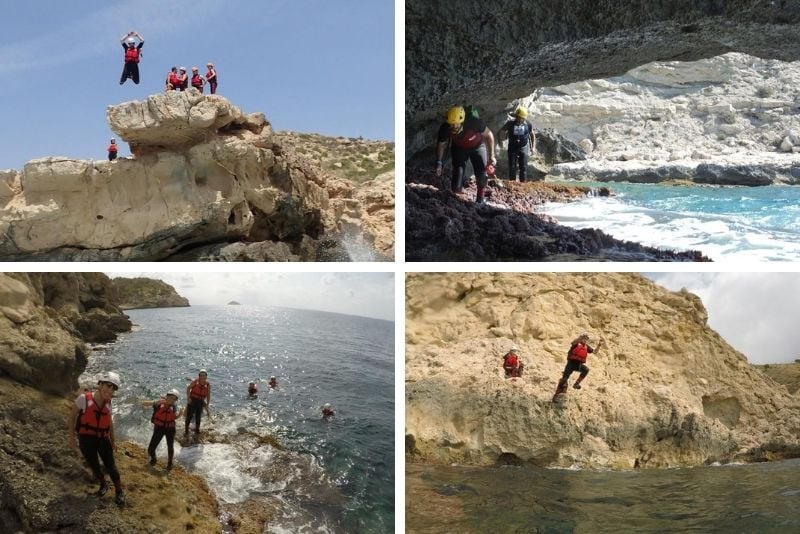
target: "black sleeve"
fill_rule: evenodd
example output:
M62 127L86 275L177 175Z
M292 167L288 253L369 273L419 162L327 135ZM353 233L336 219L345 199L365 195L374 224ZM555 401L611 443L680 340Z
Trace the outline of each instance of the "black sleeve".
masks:
M530 133L534 133L534 131L532 123L530 121L526 121L528 126L529 132L529 136L530 134Z
M587 346L587 351L588 353L592 353L596 350L595 349L588 345Z
M137 47L137 50L141 50L142 46L143 48L144 43L143 41L139 43Z
M127 50L127 46L125 42L124 41L120 43L124 50Z
M449 125L445 122L440 126L437 137L437 142L441 143L447 141L449 134Z

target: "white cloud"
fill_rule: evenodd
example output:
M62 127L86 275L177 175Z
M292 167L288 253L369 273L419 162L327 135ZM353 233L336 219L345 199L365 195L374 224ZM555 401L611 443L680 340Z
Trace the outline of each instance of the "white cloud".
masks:
M791 362L800 357L800 331L796 325L800 312L800 273L645 273L649 278L668 289L676 291L684 287L701 298L708 312L709 324L730 344L745 355L752 364Z

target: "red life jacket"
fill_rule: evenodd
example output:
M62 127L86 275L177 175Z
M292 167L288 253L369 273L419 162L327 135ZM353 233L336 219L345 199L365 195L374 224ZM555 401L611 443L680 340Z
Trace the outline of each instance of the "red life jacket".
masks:
M205 78L212 83L217 83L218 79L216 75L216 71L213 72L210 70L206 72ZM213 79L210 78L214 77L213 78Z
M158 405L151 418L151 422L157 427L174 428L177 416L175 406L176 405L168 406L164 403Z
M580 343L575 344L569 354L568 359L579 361L584 364L588 356L588 349L587 345Z
M79 434L100 437L105 437L109 434L112 420L110 407L111 401L107 401L101 410L94 400L92 392L86 392L84 395L86 402L86 410L82 411L77 421L77 429Z
M115 144L110 144L108 148L108 152L116 153L118 150L117 145Z
M132 62L139 63L140 57L139 50L134 47L125 49L125 63Z
M168 78L169 82L173 87L174 89L178 89L180 87L181 83L180 75L177 73L170 73Z
M205 385L201 385L198 380L195 380L192 385L190 392L190 397L194 400L205 399L208 395L209 382L206 381Z
M198 89L202 89L203 84L202 77L198 74L196 74L192 76L191 83L192 86Z
M452 144L460 148L468 150L474 149L480 146L482 142L482 135L481 133L471 129L463 129L460 133L455 133L451 132L450 136Z
M323 408L322 412L323 416L331 416L335 414L334 410L333 409L329 409Z
M509 366L517 366L518 364L518 357L512 353L510 353L505 356L505 360L504 365Z

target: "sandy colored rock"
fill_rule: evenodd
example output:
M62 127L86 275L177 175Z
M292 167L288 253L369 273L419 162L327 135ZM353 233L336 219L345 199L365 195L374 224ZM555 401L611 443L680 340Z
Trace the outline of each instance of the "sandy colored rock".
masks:
M688 466L714 462L747 461L800 456L800 400L772 382L707 326L707 314L699 298L685 291L671 293L637 274L513 273L407 274L406 299L406 430L415 451L412 458L442 463L488 464L518 462L540 466L614 468ZM570 388L565 405L555 407L551 401L571 340L588 330L594 345L601 336L606 346L588 358L591 371L579 392ZM520 347L526 370L522 379L504 379L501 358L513 343Z
M120 309L160 308L165 307L189 307L189 300L178 294L174 287L161 280L150 279L141 277L131 278L118 277L111 280L112 285L116 293Z

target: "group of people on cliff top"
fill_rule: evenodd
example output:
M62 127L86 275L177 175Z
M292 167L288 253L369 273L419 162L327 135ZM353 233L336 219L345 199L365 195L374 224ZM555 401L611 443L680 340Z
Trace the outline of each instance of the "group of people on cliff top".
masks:
M213 63L208 62L205 77L200 76L198 67L192 67L192 79L188 77L186 68L173 66L166 80L166 90L178 90L183 91L188 89L189 84L202 93L204 83L209 84L211 94L215 94L218 83L218 77ZM135 84L139 84L140 78L138 64L143 56L141 51L144 44L144 38L136 31L131 31L121 37L120 41L124 49L124 66L119 84L123 85L128 79L132 79Z
M566 394L568 389L569 378L573 372L579 372L579 377L573 385L573 389L582 389L581 383L589 373L589 368L585 363L589 355L599 350L603 343L602 338L595 347L589 346L589 333L583 333L573 340L567 354L567 362L561 377L558 382L552 401L556 402ZM519 354L521 350L516 346L512 346L508 352L503 357L503 367L506 378L515 378L522 377L524 366Z
M95 391L87 390L76 398L67 422L71 447L79 449L99 484L96 496L103 497L111 486L100 466L101 461L115 487L115 502L122 507L127 502L114 456L116 445L112 415L112 399L121 386L121 379L117 373L110 372L100 376ZM185 410L177 405L180 395L177 389L171 389L159 399L141 401L142 407L153 407L151 422L153 426L153 432L147 451L150 457L150 466L156 466L156 451L162 440L166 436L168 456L167 471L173 468L174 446L177 420L185 414L185 437L189 434L191 420L195 419L194 433L199 434L203 409L210 416L211 386L206 369L201 369L198 374L186 387L187 405ZM335 414L331 405L326 403L321 409L323 418L327 419ZM254 381L248 385L248 395L257 395L257 387ZM276 377L272 376L269 381L269 386L275 389L278 385Z
M449 144L449 154L452 161L452 170L450 187L453 194L460 194L468 183L469 178L466 174L466 166L469 161L475 174L477 190L476 203L484 203L486 196L486 187L490 176L495 176L495 136L481 119L474 106L454 106L447 111L445 122L439 127L435 149L436 155L435 171L437 176L441 177L446 161L446 152ZM518 106L511 117L503 126L500 132L500 138L508 138L508 152L509 180L516 180L518 167L520 182L526 181L528 159L535 151L535 135L532 124L527 120L528 112L524 106Z

